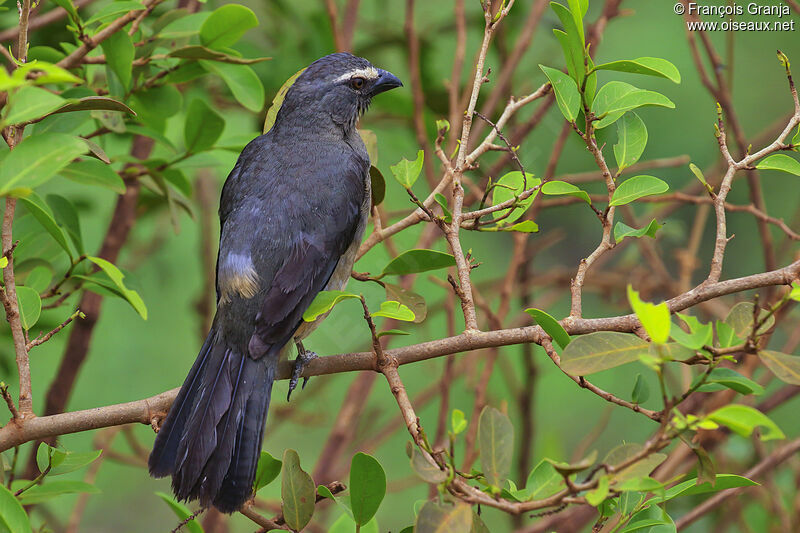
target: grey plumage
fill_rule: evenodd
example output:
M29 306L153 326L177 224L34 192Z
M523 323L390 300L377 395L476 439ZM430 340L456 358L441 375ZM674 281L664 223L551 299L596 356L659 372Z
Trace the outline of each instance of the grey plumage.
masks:
M278 359L286 344L310 334L316 324L304 324L301 316L319 291L344 288L366 225L370 203L369 157L354 125L375 94L402 85L396 77L351 54L338 53L323 57L310 65L289 89L271 131L247 144L223 187L220 205L221 236L217 267L217 312L207 339L158 435L149 462L150 474L156 477L172 475L172 487L179 500L199 499L203 506L212 504L224 512L235 512L250 496Z

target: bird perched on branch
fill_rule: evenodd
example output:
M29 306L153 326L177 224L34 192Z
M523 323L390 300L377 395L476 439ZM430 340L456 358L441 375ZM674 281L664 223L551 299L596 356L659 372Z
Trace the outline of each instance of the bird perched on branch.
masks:
M280 355L293 340L299 348L289 392L295 387L305 364L316 355L304 349L301 342L318 324L303 322L302 315L319 291L344 289L366 226L371 200L369 156L355 126L375 95L403 85L396 76L348 53L335 53L313 61L289 89L271 130L247 144L223 186L219 210L221 233L216 275L217 311L206 340L158 434L148 464L152 477L172 476L172 487L178 500L199 499L203 506L213 505L222 512L235 512L251 495L271 392Z

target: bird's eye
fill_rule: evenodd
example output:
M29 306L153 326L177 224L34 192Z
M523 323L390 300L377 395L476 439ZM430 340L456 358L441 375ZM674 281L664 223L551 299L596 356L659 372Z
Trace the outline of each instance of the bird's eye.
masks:
M365 79L362 77L355 77L350 80L350 84L352 88L358 90L362 89L365 83Z

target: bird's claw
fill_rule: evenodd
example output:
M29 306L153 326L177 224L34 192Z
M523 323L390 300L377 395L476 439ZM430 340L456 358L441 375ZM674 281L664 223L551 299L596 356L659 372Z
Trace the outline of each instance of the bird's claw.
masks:
M298 345L298 354L294 362L294 368L289 383L289 388L287 396L287 401L289 401L292 393L295 389L305 367L314 359L318 358L318 356L315 352L304 349L302 345ZM310 377L304 377L301 389L304 389Z

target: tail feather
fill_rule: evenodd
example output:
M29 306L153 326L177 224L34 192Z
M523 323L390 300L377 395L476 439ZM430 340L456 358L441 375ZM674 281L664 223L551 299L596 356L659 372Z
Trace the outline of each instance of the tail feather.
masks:
M216 507L224 512L233 512L249 497L252 487L257 467L264 430L264 421L268 411L271 393L271 384L274 380L275 366L268 366L266 377L270 387L254 388L246 402L244 415L239 421L235 447L231 461L216 497L213 502Z
M149 471L151 476L158 477L165 477L173 472L177 454L178 444L182 436L187 418L185 413L191 410L197 393L199 389L196 385L197 381L202 378L204 369L213 344L213 329L201 349L199 354L188 375L157 435L154 448L149 458Z
M212 504L224 512L234 512L250 497L256 469L277 361L277 354L270 353L259 359L254 359L220 339L212 329L157 437L149 462L150 473L157 478L172 474L172 487L177 498L181 500L199 499L204 506Z

